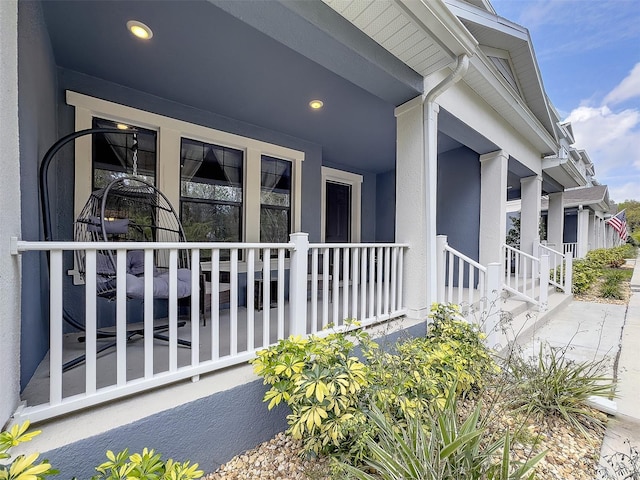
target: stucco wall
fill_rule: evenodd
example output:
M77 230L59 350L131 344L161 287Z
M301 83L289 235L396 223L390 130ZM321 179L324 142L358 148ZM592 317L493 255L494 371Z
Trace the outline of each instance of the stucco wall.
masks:
M20 172L20 192L22 215L22 238L26 240L37 240L41 238L41 226L39 202L38 177L39 163L49 147L57 139L56 120L56 69L39 2L20 2L18 12L19 86ZM24 387L47 351L49 343L47 314L48 292L46 256L30 251L22 256L22 293L21 386Z
M376 190L376 236L375 240L378 242L395 242L395 212L396 204L395 200L396 196L395 185L395 171L390 171L377 175Z
M0 180L0 274L0 360L0 425L4 425L18 403L19 386L19 375L20 277L19 258L10 255L10 237L20 237L20 201L19 171L18 108L17 18L18 10L16 1L1 1L0 6L0 91L0 146L0 167L3 171Z
M478 154L465 147L461 147L438 155L437 234L442 235L447 235L449 245L473 259L477 261L479 254L480 202L480 164Z

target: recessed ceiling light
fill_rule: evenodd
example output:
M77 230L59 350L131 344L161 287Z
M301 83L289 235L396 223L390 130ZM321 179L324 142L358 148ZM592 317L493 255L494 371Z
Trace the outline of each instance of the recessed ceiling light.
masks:
M309 102L309 105L312 109L317 110L322 108L323 106L323 102L320 100L313 100Z
M119 122L116 126L117 128L121 130L125 130L129 128L128 125L120 123Z
M153 32L148 26L141 22L133 20L129 20L126 25L129 31L135 36L141 39L146 40L153 38Z

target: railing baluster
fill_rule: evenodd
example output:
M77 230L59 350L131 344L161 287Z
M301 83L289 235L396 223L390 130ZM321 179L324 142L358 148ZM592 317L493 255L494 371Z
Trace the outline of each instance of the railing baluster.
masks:
M311 251L311 299L311 332L314 333L318 331L318 316L317 312L318 302L318 248L312 248Z
M238 270L238 248L233 248L230 252L230 330L229 334L230 346L230 355L236 355L238 350Z
M376 314L374 308L375 297L374 293L375 289L376 267L376 249L372 247L369 252L369 305L368 318L374 318Z
M380 317L382 314L382 295L383 273L383 248L378 246L377 251L377 292L376 313L376 317Z
M351 317L357 320L359 319L358 314L358 309L359 271L359 248L353 248L352 263L352 298L351 313Z
M342 248L343 254L343 286L342 290L343 298L343 307L342 316L335 325L342 325L344 319L349 318L349 310L348 306L350 277L349 270L350 259L349 255L350 251L349 248Z
M339 307L339 282L340 252L340 248L334 246L333 253L334 257L333 272L333 307L332 322L334 325L338 325Z
M86 271L85 280L85 366L85 391L87 395L91 395L96 392L97 358L97 299L96 295L97 289L96 272L97 274L96 254L96 250L91 250L86 253L85 262Z
M211 252L211 296L210 300L211 310L211 341L212 349L211 356L212 360L216 360L220 358L220 321L219 298L220 262L220 248L213 248Z
M246 310L247 349L249 351L253 351L255 347L255 331L254 327L255 323L254 299L255 277L255 249L252 248L247 250L247 287Z
M397 248L392 248L391 271L391 292L390 307L390 311L396 311L397 279L397 270L398 262L397 253Z
M153 273L154 267L154 250L147 247L144 251L144 276L145 280L144 285L144 373L144 379L150 379L154 373L153 337L154 329Z
M277 292L278 296L277 301L277 331L278 339L283 339L285 336L285 317L284 319L285 307L284 299L285 295L285 250L282 248L278 248L278 271ZM306 281L305 277L304 281Z
M126 383L127 361L127 344L127 318L126 275L122 275L118 273L116 280L116 363L116 371L117 385L122 386ZM116 272L126 272L127 251L124 249L118 249L116 259Z
M200 301L200 250L196 248L191 250L191 304L190 308L191 326L191 366L194 367L199 364L200 346L200 313L201 309ZM204 304L202 310L204 315Z
M364 247L361 252L361 268L360 277L361 281L360 298L360 318L363 320L367 318L366 308L367 274L367 256L368 248Z
M177 370L177 341L178 337L177 326L178 307L177 292L177 259L178 253L176 249L171 249L169 252L169 308L169 370L173 372Z
M324 248L323 253L323 284L322 307L322 328L324 328L328 325L329 307L329 276L331 275L330 266L330 252L329 248Z
M53 405L61 404L62 398L63 330L63 261L62 250L51 250L50 255L50 363L50 384L49 403Z
M448 258L448 277L447 296L446 303L453 303L453 285L455 258L453 253L449 251Z
M403 279L404 257L404 249L400 248L399 251L398 274L398 295L397 293L398 310L404 307L403 296Z
M390 248L385 246L384 251L384 298L384 314L388 314L390 310L389 306L390 294Z
M463 301L464 279L464 266L462 260L458 259L457 269L458 273L458 281L457 304L461 305Z
M265 248L263 252L263 272L262 276L263 294L262 313L263 317L264 347L270 345L270 304L271 274L270 270L271 256L271 252L270 248Z
M470 264L468 264L468 296L469 312L471 312L474 304L474 298L475 268Z

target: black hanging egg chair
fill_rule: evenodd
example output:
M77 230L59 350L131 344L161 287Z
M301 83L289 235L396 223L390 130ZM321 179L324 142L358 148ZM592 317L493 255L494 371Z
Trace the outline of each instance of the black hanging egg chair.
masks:
M93 192L75 222L74 237L75 242L112 241L141 242L186 242L185 234L176 212L164 194L157 189L154 185L143 179L129 176L124 176L110 182L106 187ZM109 298L115 295L116 279L116 252L112 250L100 250L97 255L97 295ZM129 298L144 299L144 252L140 250L131 250L127 252L126 271L127 276L126 291ZM169 252L155 250L153 260L153 298L169 299ZM190 261L187 249L179 249L177 261L177 298L181 299L191 296L191 278ZM76 251L77 270L83 278L86 273L84 251Z
M44 236L47 241L53 240L48 183L48 170L54 156L63 146L81 136L107 133L133 135L133 175L124 174L92 193L74 224L74 242L87 242L123 241L130 242L187 242L178 216L166 196L152 184L137 175L137 137L135 129L125 131L115 128L92 128L67 135L56 142L46 153L40 167L40 197L42 209ZM96 257L96 287L98 296L114 300L116 293L117 255L116 250L99 250ZM132 299L144 299L144 261L145 257L144 250L127 250L126 269L126 296ZM170 295L169 288L170 255L168 250L153 250L153 299L168 299ZM179 249L177 257L177 300L190 298L192 289L189 253L184 249ZM86 255L84 251L75 251L76 265L82 279L86 277ZM126 340L144 335L144 326L140 323L127 325ZM85 325L64 308L63 320L84 333ZM170 328L166 321L154 326L154 338L169 341L168 336L161 334ZM109 329L97 329L98 338L116 338L116 332ZM67 370L84 362L86 356L82 355L62 365ZM98 348L98 353L115 346L115 341ZM190 348L191 342L178 338L177 343ZM184 326L187 322L180 320L177 327Z

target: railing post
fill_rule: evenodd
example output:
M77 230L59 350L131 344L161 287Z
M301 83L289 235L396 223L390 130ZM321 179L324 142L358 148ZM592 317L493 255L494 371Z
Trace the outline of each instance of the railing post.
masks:
M494 306L498 305L502 288L502 284L501 280L502 274L502 264L498 262L488 264L487 268L486 289L486 304L483 312L485 333L487 334L487 343L490 348L494 347L498 344L499 334L499 328L498 321L500 317L499 311L494 311Z
M437 257L436 261L437 277L437 301L440 303L444 302L445 298L446 261L446 257L447 235L436 235L436 245Z
M290 335L306 335L307 331L307 282L308 254L309 248L308 233L294 233L290 235L290 240L294 245L291 255L290 268L290 285L289 289L290 319Z
M572 281L573 259L573 252L568 251L565 257L566 261L565 266L565 294L569 296L572 292Z
M547 308L548 298L549 280L550 276L549 261L549 256L546 254L540 257L540 293L539 297L540 311L545 311Z

